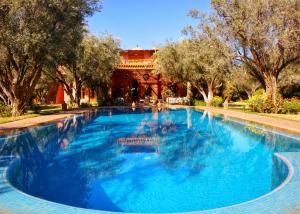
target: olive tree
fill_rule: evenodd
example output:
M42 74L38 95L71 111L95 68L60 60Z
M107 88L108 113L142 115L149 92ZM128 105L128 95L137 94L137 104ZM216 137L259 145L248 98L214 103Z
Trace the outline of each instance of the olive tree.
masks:
M39 0L30 1L26 0L0 0L0 7L0 87L2 92L9 100L11 104L13 117L23 114L35 88L44 70L45 66L54 66L53 61L59 61L59 59L67 50L66 46L71 47L69 37L80 39L85 23L85 17L91 14L100 7L99 0L60 0L62 1L50 0L45 1ZM72 44L76 46L76 42Z
M99 44L97 58L99 65L96 70L96 72L89 80L85 82L85 86L95 90L97 95L97 99L98 105L107 104L108 98L108 93L110 86L111 77L115 68L115 65L121 61L120 52L120 40L109 35L106 35L99 38Z
M52 78L57 80L59 83L63 85L65 91L68 95L72 103L75 107L79 107L80 103L81 93L83 86L88 87L94 90L99 91L99 87L106 84L110 79L113 69L114 65L118 62L120 58L119 53L120 48L120 44L119 40L114 38L110 35L105 35L101 37L91 36L86 35L82 42L80 44L75 50L73 55L70 55L71 59L67 59L65 64L58 66L56 73L50 72L50 77L52 74Z
M212 21L216 25L219 32L229 43L235 52L236 59L246 66L248 72L260 82L265 88L267 95L272 101L273 105L276 105L277 89L278 78L287 66L296 62L300 57L300 5L298 0L245 0L241 1L235 0L212 0L212 7L215 12Z
M278 82L279 87L282 94L286 97L290 98L294 96L296 96L300 97L300 62L298 63L287 66L287 68L279 75Z
M225 73L229 72L230 60L227 54L223 54L229 50L224 43L214 36L212 32L208 31L209 32L199 34L190 38L177 43L169 43L156 54L156 72L160 73L164 76L179 82L188 82L201 93L207 105L211 104L214 95L214 91L222 85L222 80Z
M233 66L228 79L232 83L234 90L238 93L242 93L242 92L246 93L248 98L249 98L253 95L255 91L261 87L262 87L261 83L255 78L251 75L249 73L246 67L242 65L238 66Z

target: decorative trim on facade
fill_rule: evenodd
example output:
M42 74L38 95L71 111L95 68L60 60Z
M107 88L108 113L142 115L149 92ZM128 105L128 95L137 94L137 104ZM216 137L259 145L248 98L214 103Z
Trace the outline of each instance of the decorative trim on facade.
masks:
M145 69L149 70L153 70L155 66L153 65L155 64L153 59L149 59L135 60L124 60L124 59L120 62L122 63L117 64L115 68L118 69L130 70L133 69L141 69L145 70Z

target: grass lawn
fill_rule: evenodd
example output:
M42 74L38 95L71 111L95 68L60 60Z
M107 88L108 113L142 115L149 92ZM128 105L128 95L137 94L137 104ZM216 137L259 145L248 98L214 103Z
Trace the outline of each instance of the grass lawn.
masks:
M0 117L0 124L11 122L24 119L31 118L39 116L39 114L25 114L25 115L14 117Z
M253 112L246 107L246 103L242 102L236 102L234 103L230 103L229 106L229 110L239 111L242 112L259 115L270 117L283 119L290 120L299 121L300 123L300 115L298 114L279 114L265 113L261 113Z
M258 113L256 114L261 115L271 117L284 119L291 120L299 121L300 123L300 115L298 114L299 115L291 114L270 114L262 113Z
M40 106L36 109L29 109L27 113L21 116L13 117L0 117L0 124L11 122L24 119L31 118L43 115L48 115L56 113L59 113L62 109L61 110L61 105L43 105L45 106Z
M40 105L42 106L38 106L38 108L34 109L29 109L28 112L29 113L33 114L46 115L57 113L61 112L62 111L61 106L62 105Z

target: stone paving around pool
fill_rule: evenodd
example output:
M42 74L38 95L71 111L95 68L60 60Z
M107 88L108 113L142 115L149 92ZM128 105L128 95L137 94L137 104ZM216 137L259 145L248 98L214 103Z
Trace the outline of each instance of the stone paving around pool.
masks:
M218 114L221 114L228 117L231 117L248 121L260 124L271 127L274 127L283 130L295 133L300 134L300 122L296 121L288 120L277 118L273 118L259 115L241 112L217 108L209 107L195 107L195 109L198 109Z
M71 111L61 112L56 114L39 116L37 117L29 118L21 120L11 122L2 124L0 124L0 132L3 131L18 129L22 129L37 125L51 122L63 119L69 117L79 114L83 114L89 112L97 110L94 108L90 108L92 109L75 110Z

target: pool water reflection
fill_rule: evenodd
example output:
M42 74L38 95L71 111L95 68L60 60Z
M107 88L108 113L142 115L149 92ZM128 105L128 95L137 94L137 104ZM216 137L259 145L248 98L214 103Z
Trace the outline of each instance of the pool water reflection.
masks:
M287 136L251 125L214 116L208 113L187 109L157 111L152 109L137 109L133 111L128 108L106 108L98 111L64 120L56 123L35 127L1 136L0 141L2 156L12 155L16 157L14 166L11 170L10 182L20 190L34 196L59 203L78 207L110 211L125 212L180 212L202 210L217 208L244 202L256 198L273 190L286 178L287 170L275 156L273 152L296 151L300 150L300 139L296 136Z

